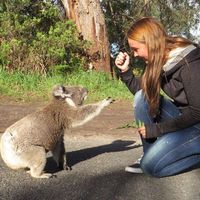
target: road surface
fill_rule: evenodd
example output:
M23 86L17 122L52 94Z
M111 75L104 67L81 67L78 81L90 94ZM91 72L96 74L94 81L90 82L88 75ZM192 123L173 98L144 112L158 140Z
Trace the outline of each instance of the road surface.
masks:
M72 168L70 171L59 171L56 167L50 153L48 156L46 171L54 173L56 177L49 179L33 179L23 170L14 171L7 167L0 157L0 200L82 200L191 200L200 200L200 169L194 170L190 172L171 177L163 178L153 178L143 174L131 174L124 171L125 166L132 164L141 154L142 152L138 135L135 130L130 128L124 129L118 129L132 120L132 110L130 102L116 102L105 109L102 114L95 119L90 123L73 130L65 136L65 144L67 152L66 154L68 161ZM2 132L12 123L25 115L42 107L43 103L35 104L4 103L0 105L0 132Z

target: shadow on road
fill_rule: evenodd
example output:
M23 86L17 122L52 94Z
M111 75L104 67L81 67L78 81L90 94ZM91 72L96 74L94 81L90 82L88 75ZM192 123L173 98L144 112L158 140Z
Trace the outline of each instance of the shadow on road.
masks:
M141 146L141 144L138 144L134 141L128 141L120 140L116 140L109 144L93 147L88 148L70 152L67 152L66 155L69 168L70 167L71 167L78 163L92 158L101 154L112 152L116 152L125 151L132 149L137 148ZM59 171L60 171L57 167L55 162L53 159L53 157L49 157L47 160L47 164L45 168L45 171L47 171L51 173L55 173Z

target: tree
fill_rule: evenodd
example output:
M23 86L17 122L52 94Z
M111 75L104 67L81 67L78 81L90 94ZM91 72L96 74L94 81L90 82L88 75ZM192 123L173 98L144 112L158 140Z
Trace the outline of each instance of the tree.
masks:
M47 0L43 1L37 0L12 0L14 1L6 0L0 3L0 66L10 71L17 70L27 72L35 72L45 74L49 72L66 74L66 72L71 72L77 70L85 65L85 51L88 47L87 42L79 39L79 36L75 24L70 20L61 21L60 16L60 11L52 2L52 0Z
M62 3L65 9L66 17L73 20L75 23L83 39L88 40L91 44L91 46L88 52L89 56L90 60L89 58L90 63L89 64L90 68L94 68L99 71L103 71L110 72L110 64L109 45L106 28L104 16L100 4L98 0L61 0Z
M126 33L132 23L141 17L148 16L152 16L156 18L163 23L168 33L174 35L181 35L193 40L196 36L191 34L192 27L195 31L195 27L199 24L200 20L200 11L199 13L200 1L198 0L179 0L175 1L171 0L118 0L117 1L111 0L101 0L101 5L105 16L106 24L108 28L108 35L110 43L118 43L121 50L129 52L129 50L127 42ZM140 68L145 65L136 59L134 59L132 65ZM114 59L111 59L112 66L110 66L114 68ZM198 41L198 38L195 39Z
M163 23L169 33L174 34L182 35L187 37L190 39L195 39L195 36L191 34L191 29L196 27L200 22L200 11L199 13L200 1L198 0L175 0L177 1L171 0L140 0L136 1L132 0L120 0L116 1L112 0L102 0L101 3L105 15L106 23L109 28L108 34L109 36L109 41L113 42L114 41L123 41L127 28L136 20L141 17L148 16L154 16Z

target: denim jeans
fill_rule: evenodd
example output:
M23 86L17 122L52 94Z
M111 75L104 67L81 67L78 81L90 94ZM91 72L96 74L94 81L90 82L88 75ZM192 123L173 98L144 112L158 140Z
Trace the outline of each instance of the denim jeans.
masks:
M144 155L141 161L141 167L144 173L157 177L162 177L169 176L177 174L191 170L200 166L200 123L195 125L178 131L165 134L157 138L145 139L141 138L143 146ZM135 94L134 103L134 110L135 120L139 120L145 123L155 123L155 120L150 116L149 111L149 107L147 102L141 90ZM168 99L161 97L160 116L158 123L177 116L182 114L181 113L178 108Z

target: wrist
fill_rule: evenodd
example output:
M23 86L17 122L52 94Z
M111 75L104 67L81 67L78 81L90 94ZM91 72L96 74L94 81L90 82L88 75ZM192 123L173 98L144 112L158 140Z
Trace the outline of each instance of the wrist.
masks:
M124 69L121 69L122 74L123 73L129 70L129 67L128 67Z

